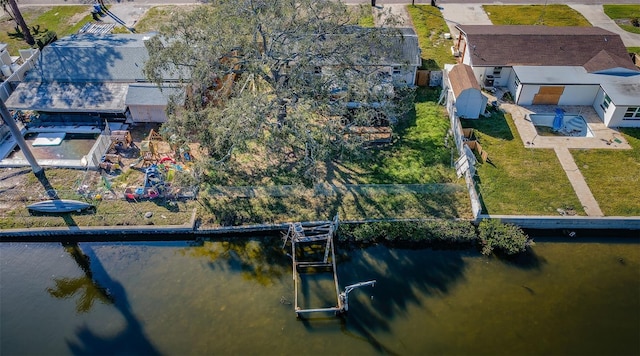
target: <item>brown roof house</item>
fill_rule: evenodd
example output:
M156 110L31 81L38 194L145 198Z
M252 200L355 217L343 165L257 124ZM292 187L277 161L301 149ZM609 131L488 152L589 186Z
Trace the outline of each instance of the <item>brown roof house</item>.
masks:
M512 94L518 105L588 105L593 107L605 124L610 127L640 127L640 71L631 60L619 35L598 27L499 26L488 25L457 25L460 34L453 50L459 57L460 62L471 67L476 79L484 87L504 87Z

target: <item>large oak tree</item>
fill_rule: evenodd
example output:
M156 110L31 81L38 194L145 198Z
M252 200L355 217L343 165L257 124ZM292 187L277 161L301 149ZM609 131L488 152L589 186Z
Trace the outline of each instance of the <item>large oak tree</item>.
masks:
M390 75L379 64L390 62L401 63L403 55L397 50L401 35L394 29L366 29L354 26L354 15L344 3L327 0L215 0L192 11L176 13L147 44L150 58L145 65L145 72L149 79L157 83L166 82L167 77L176 78L186 85L185 96L174 100L168 107L169 121L164 128L177 139L199 142L209 158L208 168L219 168L232 163L237 154L256 154L275 165L288 164L292 169L311 180L317 178L317 169L326 160L357 152L362 149L362 137L353 133L353 127L376 125L383 118L397 117L403 109L397 104L402 102L390 83Z

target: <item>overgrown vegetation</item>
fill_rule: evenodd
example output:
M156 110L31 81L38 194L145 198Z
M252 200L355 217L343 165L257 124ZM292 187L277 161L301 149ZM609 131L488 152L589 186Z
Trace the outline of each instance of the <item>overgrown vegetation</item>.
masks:
M632 147L632 150L590 149L586 150L572 149L571 153L576 163L604 214L608 216L640 216L640 177L640 128L624 128L619 130Z
M527 235L517 226L510 224L504 224L496 219L489 219L481 221L478 227L479 237L482 248L481 251L484 255L490 255L495 252L510 255L514 255L526 251L527 247L532 245L533 241L529 239Z
M482 220L477 229L469 221L443 220L396 221L371 222L360 224L341 224L338 231L338 238L340 243L351 245L364 246L381 243L399 247L446 247L467 248L475 245L479 246L483 255L490 255L496 253L507 255L514 255L526 251L527 247L533 245L533 241L517 226L509 224L504 224L495 219Z
M419 40L423 62L423 69L434 70L443 69L445 63L455 63L455 60L451 52L450 48L453 44L452 40L444 38L444 33L450 32L440 10L436 7L425 5L409 5L407 8Z
M605 4L603 6L605 14L615 21L621 28L628 32L640 34L640 5L615 5Z
M583 215L584 211L565 173L561 167L553 149L525 148L511 116L498 111L492 113L491 117L480 120L462 120L463 127L474 128L474 134L488 155L491 163L478 164L476 186L481 196L484 213L497 214L542 215L557 215L557 209L574 210L578 215Z
M581 14L567 5L557 4L551 4L547 5L482 5L489 18L494 25L534 25L557 26L591 26L590 22Z

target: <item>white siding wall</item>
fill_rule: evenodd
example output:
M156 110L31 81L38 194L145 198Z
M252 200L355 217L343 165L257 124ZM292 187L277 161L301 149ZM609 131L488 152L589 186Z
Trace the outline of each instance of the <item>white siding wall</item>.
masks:
M129 106L129 110L132 118L134 122L160 122L158 123L166 122L168 118L167 117L165 112L166 106L142 105L136 105L134 106Z
M565 89L559 101L559 105L593 105L595 98L599 89L599 85L570 85L565 87Z
M625 114L628 107L624 106L616 107L612 102L607 111L608 122L605 121L605 125L609 127L640 127L640 120L623 120Z
M560 98L558 105L594 105L594 99L597 95L599 87L598 85L569 85L564 87L564 91ZM523 84L519 97L517 99L517 103L520 105L532 105L534 97L539 91L541 85L529 84ZM557 85L549 85L553 87Z

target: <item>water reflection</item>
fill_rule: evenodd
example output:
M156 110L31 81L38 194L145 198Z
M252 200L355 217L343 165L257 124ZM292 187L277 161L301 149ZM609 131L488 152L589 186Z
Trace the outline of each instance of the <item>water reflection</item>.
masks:
M54 278L55 288L47 287L47 292L52 296L59 299L71 298L78 294L80 294L76 303L76 310L80 313L85 313L89 311L96 300L106 304L110 304L114 303L114 299L107 289L100 285L93 277L93 273L91 269L91 260L82 250L77 243L62 244L66 252L70 254L74 260L84 273L84 276L72 278Z
M126 322L125 328L113 336L107 337L94 332L85 324L76 330L76 336L79 342L72 341L67 338L66 343L73 354L80 355L107 354L134 354L159 355L160 353L149 340L143 329L141 324L132 311L128 301L126 292L121 284L111 278L102 265L90 246L85 247L86 252L76 243L63 244L65 251L71 255L74 260L84 273L84 276L73 278L54 278L55 288L47 288L47 292L53 297L65 299L79 295L76 305L77 313L85 313L89 311L96 301L113 305L118 312L123 316Z
M219 241L201 240L192 243L190 247L181 250L182 254L194 257L207 259L209 267L213 270L220 269L241 272L245 279L254 281L264 286L271 285L282 278L284 273L290 273L290 267L291 261L287 256L279 243L280 239L273 237L266 237L259 240L253 239L235 239Z
M635 354L639 353L640 247L637 241L615 244L538 242L532 254L519 261L482 257L475 251L395 250L381 246L353 250L337 249L339 285L343 286L376 278L376 286L355 289L349 296L349 315L337 318L331 314L298 321L289 301L294 300L290 261L278 238L266 240L205 241L189 246L185 243L128 243L61 245L45 244L0 244L2 287L0 291L0 327L3 354L284 354L477 354ZM32 343L33 335L40 335L39 343Z

